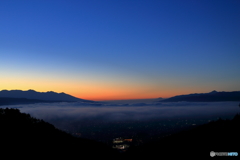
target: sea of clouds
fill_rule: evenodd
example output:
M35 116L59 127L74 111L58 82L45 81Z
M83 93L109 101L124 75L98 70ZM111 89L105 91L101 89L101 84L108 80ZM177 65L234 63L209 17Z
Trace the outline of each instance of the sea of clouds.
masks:
M77 102L71 103L67 103L63 102L59 103L43 103L24 105L17 105L1 106L1 108L18 108L22 112L31 114L31 116L48 121L52 119L60 119L62 118L75 120L84 119L99 119L108 121L121 120L143 120L157 118L161 119L168 118L174 118L183 117L187 118L194 117L206 117L214 119L221 117L221 118L232 117L240 111L240 109L238 106L238 102L165 102L167 103L155 102L150 103L125 103L101 102L97 104L89 104Z

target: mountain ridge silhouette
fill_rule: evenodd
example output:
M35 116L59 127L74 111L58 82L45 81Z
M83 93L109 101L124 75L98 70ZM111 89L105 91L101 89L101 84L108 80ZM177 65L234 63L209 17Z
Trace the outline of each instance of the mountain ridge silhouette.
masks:
M0 98L21 98L32 99L46 101L50 101L73 102L79 102L77 101L86 102L94 102L94 101L82 99L78 98L62 92L61 93L57 93L52 91L44 92L38 92L34 90L31 89L26 91L20 90L4 90L0 91Z
M177 102L181 101L194 102L209 102L226 101L240 101L240 91L224 92L226 91L218 92L214 90L214 91L207 93L195 93L184 95L179 95L172 97L159 101L160 102Z

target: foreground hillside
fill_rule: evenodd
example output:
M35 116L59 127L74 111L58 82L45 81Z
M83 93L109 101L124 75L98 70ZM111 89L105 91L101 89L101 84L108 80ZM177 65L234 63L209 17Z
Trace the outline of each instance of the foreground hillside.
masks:
M130 147L130 149L126 152L121 154L104 144L94 141L74 137L64 132L57 129L52 125L44 121L32 117L28 114L22 113L17 109L0 109L0 121L1 155L7 157L6 159L11 159L15 157L27 159L32 159L41 158L48 159L52 158L55 159L59 158L64 159L94 159L98 158L111 159L155 159L156 157L165 159L166 158L196 157L209 158L211 151L218 152L236 152L240 153L240 132L239 128L240 124L240 115L236 115L232 120L221 120L215 121L189 129L167 137L150 142L141 146Z
M210 151L219 152L238 152L240 155L240 115L237 114L232 120L224 120L220 119L216 121L213 121L203 125L198 126L194 128L177 133L153 142L151 142L142 146L136 147L132 147L126 154L127 157L137 158L141 158L145 157L150 159L154 157L166 157L170 158L171 157L178 158L182 157L201 158L210 158ZM239 155L236 157L239 158Z
M48 159L53 158L61 158L74 159L72 158L82 159L87 157L91 159L98 157L98 158L111 159L113 155L118 154L113 149L101 143L89 140L77 138L57 129L52 125L42 120L36 119L32 117L28 114L21 113L18 109L0 109L0 123L1 151L1 156L7 157L5 159L10 159L14 157L31 159L40 158Z

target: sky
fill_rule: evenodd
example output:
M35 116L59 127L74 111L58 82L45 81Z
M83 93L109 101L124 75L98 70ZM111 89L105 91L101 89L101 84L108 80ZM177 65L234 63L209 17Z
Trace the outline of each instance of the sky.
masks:
M0 90L6 89L11 90L15 89L24 90L33 89L40 92L53 91L67 93L79 98L93 100L144 99L161 97L165 98L181 94L204 93L214 90L221 91L236 91L240 89L240 0L202 0L198 1L188 0L57 0L0 0Z

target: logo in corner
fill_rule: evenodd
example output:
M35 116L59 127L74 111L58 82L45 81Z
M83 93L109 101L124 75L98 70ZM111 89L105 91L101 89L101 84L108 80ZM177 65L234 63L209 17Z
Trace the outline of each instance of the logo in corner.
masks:
M215 156L215 152L213 151L211 151L210 154L211 157L214 157Z

